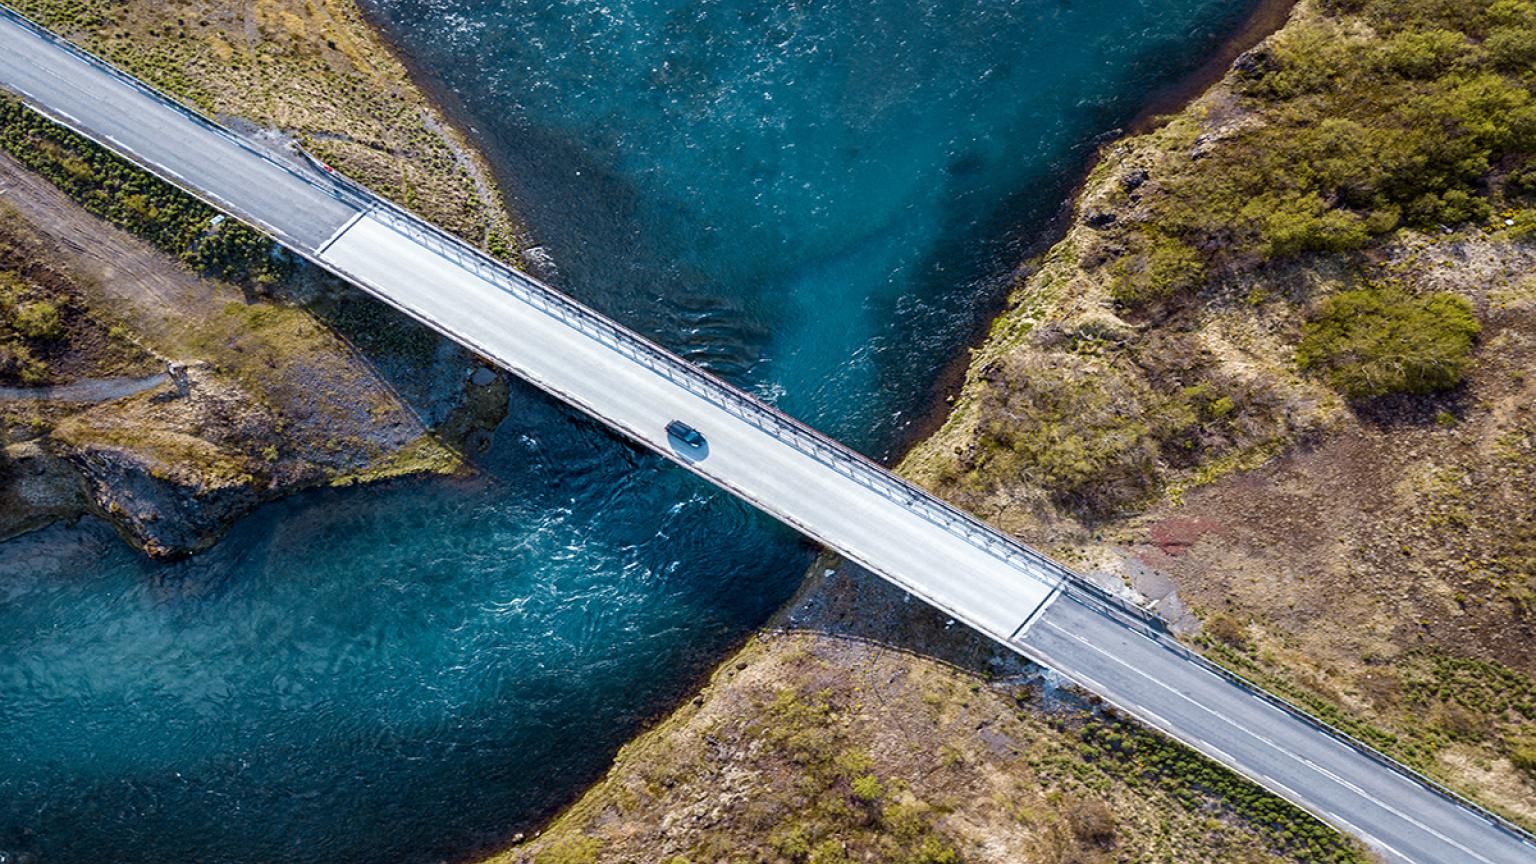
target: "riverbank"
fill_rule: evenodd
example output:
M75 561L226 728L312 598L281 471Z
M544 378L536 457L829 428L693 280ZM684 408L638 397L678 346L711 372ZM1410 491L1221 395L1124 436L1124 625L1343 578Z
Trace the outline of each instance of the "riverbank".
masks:
M138 0L122 3L99 0L17 0L15 9L138 77L239 130L263 137L292 137L312 153L390 199L418 211L429 220L497 254L513 255L518 232L483 157L414 81L353 0L239 2L235 0L204 0L172 6Z
M1298 0L1259 0L1230 37L1217 44L1206 61L1197 68L1149 94L1143 107L1120 129L1109 130L1108 137L1141 135L1153 130L1187 108L1228 75L1235 60L1283 27ZM933 437L949 422L956 401L961 395L976 352L985 348L992 326L1011 308L1014 291L999 294L982 308L977 325L967 339L965 350L956 352L937 372L927 409L908 428L892 449L895 454L906 454ZM1020 264L1013 274L1015 283L1027 279L1040 259L1064 239L1076 221L1076 206L1101 160L1102 146L1081 164L1057 210L1034 235L1025 239L1018 248Z
M239 226L210 219L205 207L92 145L22 112L9 116L0 170L8 206L3 270L17 285L7 304L5 383L26 389L52 385L61 397L0 401L6 444L3 537L90 512L154 557L175 558L205 549L257 505L317 485L346 485L414 474L463 473L506 411L507 380L463 351L336 281L271 250L269 243ZM332 163L501 255L514 255L512 222L480 157L419 92L351 4L207 3L173 9L160 4L30 2L17 7L87 48L248 133L276 140L288 135ZM125 374L165 377L154 386L92 399L67 398L78 380ZM41 308L59 322L50 329L24 326Z
M1170 116L1180 113L1227 77L1234 62L1242 55L1266 40L1286 24L1299 0L1258 0L1252 11L1235 32L1218 47L1201 66L1181 79L1150 94L1145 106L1126 126L1125 135L1141 135L1152 131ZM1081 186L1074 189L1068 207L1077 200L1083 190Z
M623 861L915 862L919 864L1029 861L1086 864L1130 860L1256 864L1284 861L1369 861L1353 843L1213 764L1098 707L1095 702L866 573L845 567L819 570L775 622L719 667L697 696L621 751L608 775L537 837L489 860L498 864L589 864Z

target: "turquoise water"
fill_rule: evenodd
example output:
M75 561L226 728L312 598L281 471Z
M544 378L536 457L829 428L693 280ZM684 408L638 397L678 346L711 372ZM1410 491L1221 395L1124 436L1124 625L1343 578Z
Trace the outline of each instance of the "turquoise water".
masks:
M264 508L209 553L174 565L149 564L95 522L0 543L0 849L35 854L40 862L409 862L461 858L520 829L579 790L648 716L663 709L791 593L812 553L790 533L537 394L520 388L477 478L319 492ZM1249 6L1220 0L952 2L417 2L373 0L371 6L430 79L453 94L569 291L877 456L899 446L940 376L1006 286L1008 267L1058 204L1098 138L1134 112L1149 90L1193 66Z

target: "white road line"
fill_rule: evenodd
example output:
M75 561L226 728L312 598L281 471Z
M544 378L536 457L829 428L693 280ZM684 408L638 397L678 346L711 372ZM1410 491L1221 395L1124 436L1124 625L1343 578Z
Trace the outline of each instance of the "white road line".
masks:
M394 227L388 214L370 213L333 238L318 259L362 287L655 450L736 494L1000 642L1059 590L1059 579L1047 580L926 514L879 485L872 486L771 431L775 421L751 408L728 408L577 326L570 319L497 284L488 275L489 260L460 261ZM680 460L668 445L663 430L669 418L685 417L712 441L710 456L701 460ZM857 466L853 472L880 470Z
M554 334L548 324L508 310L504 289L480 275L492 262L463 243L454 245L472 256L461 260L431 247L431 241L400 231L404 239L352 249L354 235L367 224L353 199L253 148L228 130L196 120L174 101L8 17L0 20L10 57L0 55L0 73L29 82L46 96L13 85L38 112L92 138L94 129L115 129L131 143L106 135L113 148L220 209L228 210L306 253L317 235L331 234L311 258L385 302L491 359L510 344L525 366L499 361L550 393L784 521L993 639L1047 664L1116 704L1115 692L1024 642L1062 591L1062 572L1041 561L999 551L908 497L904 506L883 486L841 475L844 469L823 465L839 477L828 480L813 464L824 457L785 440L785 427L756 425L750 435L739 428L742 418L696 392L683 398L662 382L633 380L645 362L630 355L632 345L567 324L575 337ZM1366 794L1360 787L1252 732L1049 620L1046 624L1315 772L1483 864L1493 862ZM725 445L704 466L677 456L656 434L666 416L686 418L708 417L707 435ZM1231 755L1205 742L1198 729L1179 731L1157 712L1133 704L1125 709L1240 773L1248 773ZM1332 735L1311 728L1306 750L1387 767ZM604 390L572 385L566 366L580 364L589 380L624 379ZM1127 625L1113 643L1141 650L1134 633L1159 653L1167 646ZM1328 810L1335 823L1407 861L1406 856ZM536 338L516 328L538 330L549 343L530 357L517 342ZM667 403L662 413L635 409L636 394L623 388L643 388L642 398ZM1176 670L1200 669L1229 689L1233 683L1206 666L1181 658ZM1244 694L1265 708L1258 719L1291 715L1256 694ZM1262 773L1259 778L1304 808L1307 800ZM450 264L445 272L423 271L422 250ZM92 128L50 102L65 104L98 122ZM1431 789L1390 768L1386 771L1421 794ZM720 464L744 456L758 460L753 470ZM195 186L164 161L177 163L206 185ZM687 392L675 376L650 368L650 374ZM542 288L537 281L506 269L521 285ZM525 308L556 318L535 297ZM465 278L481 281L502 293L486 293ZM339 263L332 254L350 248L351 260ZM842 504L813 500L812 488ZM243 201L254 213L228 205L229 198ZM609 351L597 364L593 344ZM1406 842L1424 842L1405 831Z
M1087 647L1092 651L1110 660L1222 722L1240 733L1263 743L1284 757L1307 767L1406 822L1484 864L1497 864L1491 860L1381 800L1319 765L1277 744L1268 738L1244 727L1217 711L1131 665L1078 635L1067 631L1050 621L1044 621L1043 625ZM1239 764L1228 757L1224 764L1234 765Z
M327 240L314 250L313 255L317 258L323 258L327 250L365 215L367 211L359 211L334 232Z

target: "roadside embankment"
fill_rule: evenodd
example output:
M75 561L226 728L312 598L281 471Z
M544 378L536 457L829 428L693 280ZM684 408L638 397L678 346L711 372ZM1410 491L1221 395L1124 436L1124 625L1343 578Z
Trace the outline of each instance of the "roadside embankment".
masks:
M291 136L311 152L394 201L416 210L429 220L499 255L513 255L516 231L483 158L429 100L351 0L196 0L173 4L142 0L15 0L12 7L147 82L239 130L276 141Z
M154 557L177 557L208 547L237 518L261 503L311 486L349 484L412 474L458 472L505 413L507 383L464 351L275 248L268 241L131 165L5 100L0 173L7 208L0 232L4 294L0 299L0 384L34 393L74 394L83 379L165 375L157 386L98 398L0 399L6 453L0 538L90 511ZM149 3L36 3L17 7L191 103L257 135L290 135L347 171L402 198L451 229L507 255L513 231L478 158L412 85L350 4L206 3L173 7Z
M770 628L719 668L700 695L622 751L609 775L541 833L493 860L537 864L622 861L934 862L987 861L1091 862L1125 860L1253 862L1369 860L1353 842L1182 747L1123 720L866 573L836 565L818 570Z

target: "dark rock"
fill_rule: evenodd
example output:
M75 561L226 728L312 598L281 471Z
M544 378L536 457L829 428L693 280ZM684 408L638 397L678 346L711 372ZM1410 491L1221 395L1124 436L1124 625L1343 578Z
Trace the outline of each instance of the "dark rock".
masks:
M1122 177L1120 182L1123 190L1127 192L1131 192L1139 188L1143 185L1150 179L1150 175L1148 171L1144 169L1139 169L1128 173Z
M1097 229L1103 228L1115 222L1118 217L1113 212L1105 211L1090 211L1084 215L1084 222L1090 227Z
M1266 46L1259 46L1240 55L1233 63L1233 69L1242 76L1251 79L1256 79L1276 69L1276 63L1273 55Z
M269 497L253 483L237 483L215 488L183 484L173 478L155 476L151 467L133 454L108 447L91 447L69 450L64 457L79 471L95 509L132 543L156 559L178 559L202 550L216 542L237 518L249 512Z

